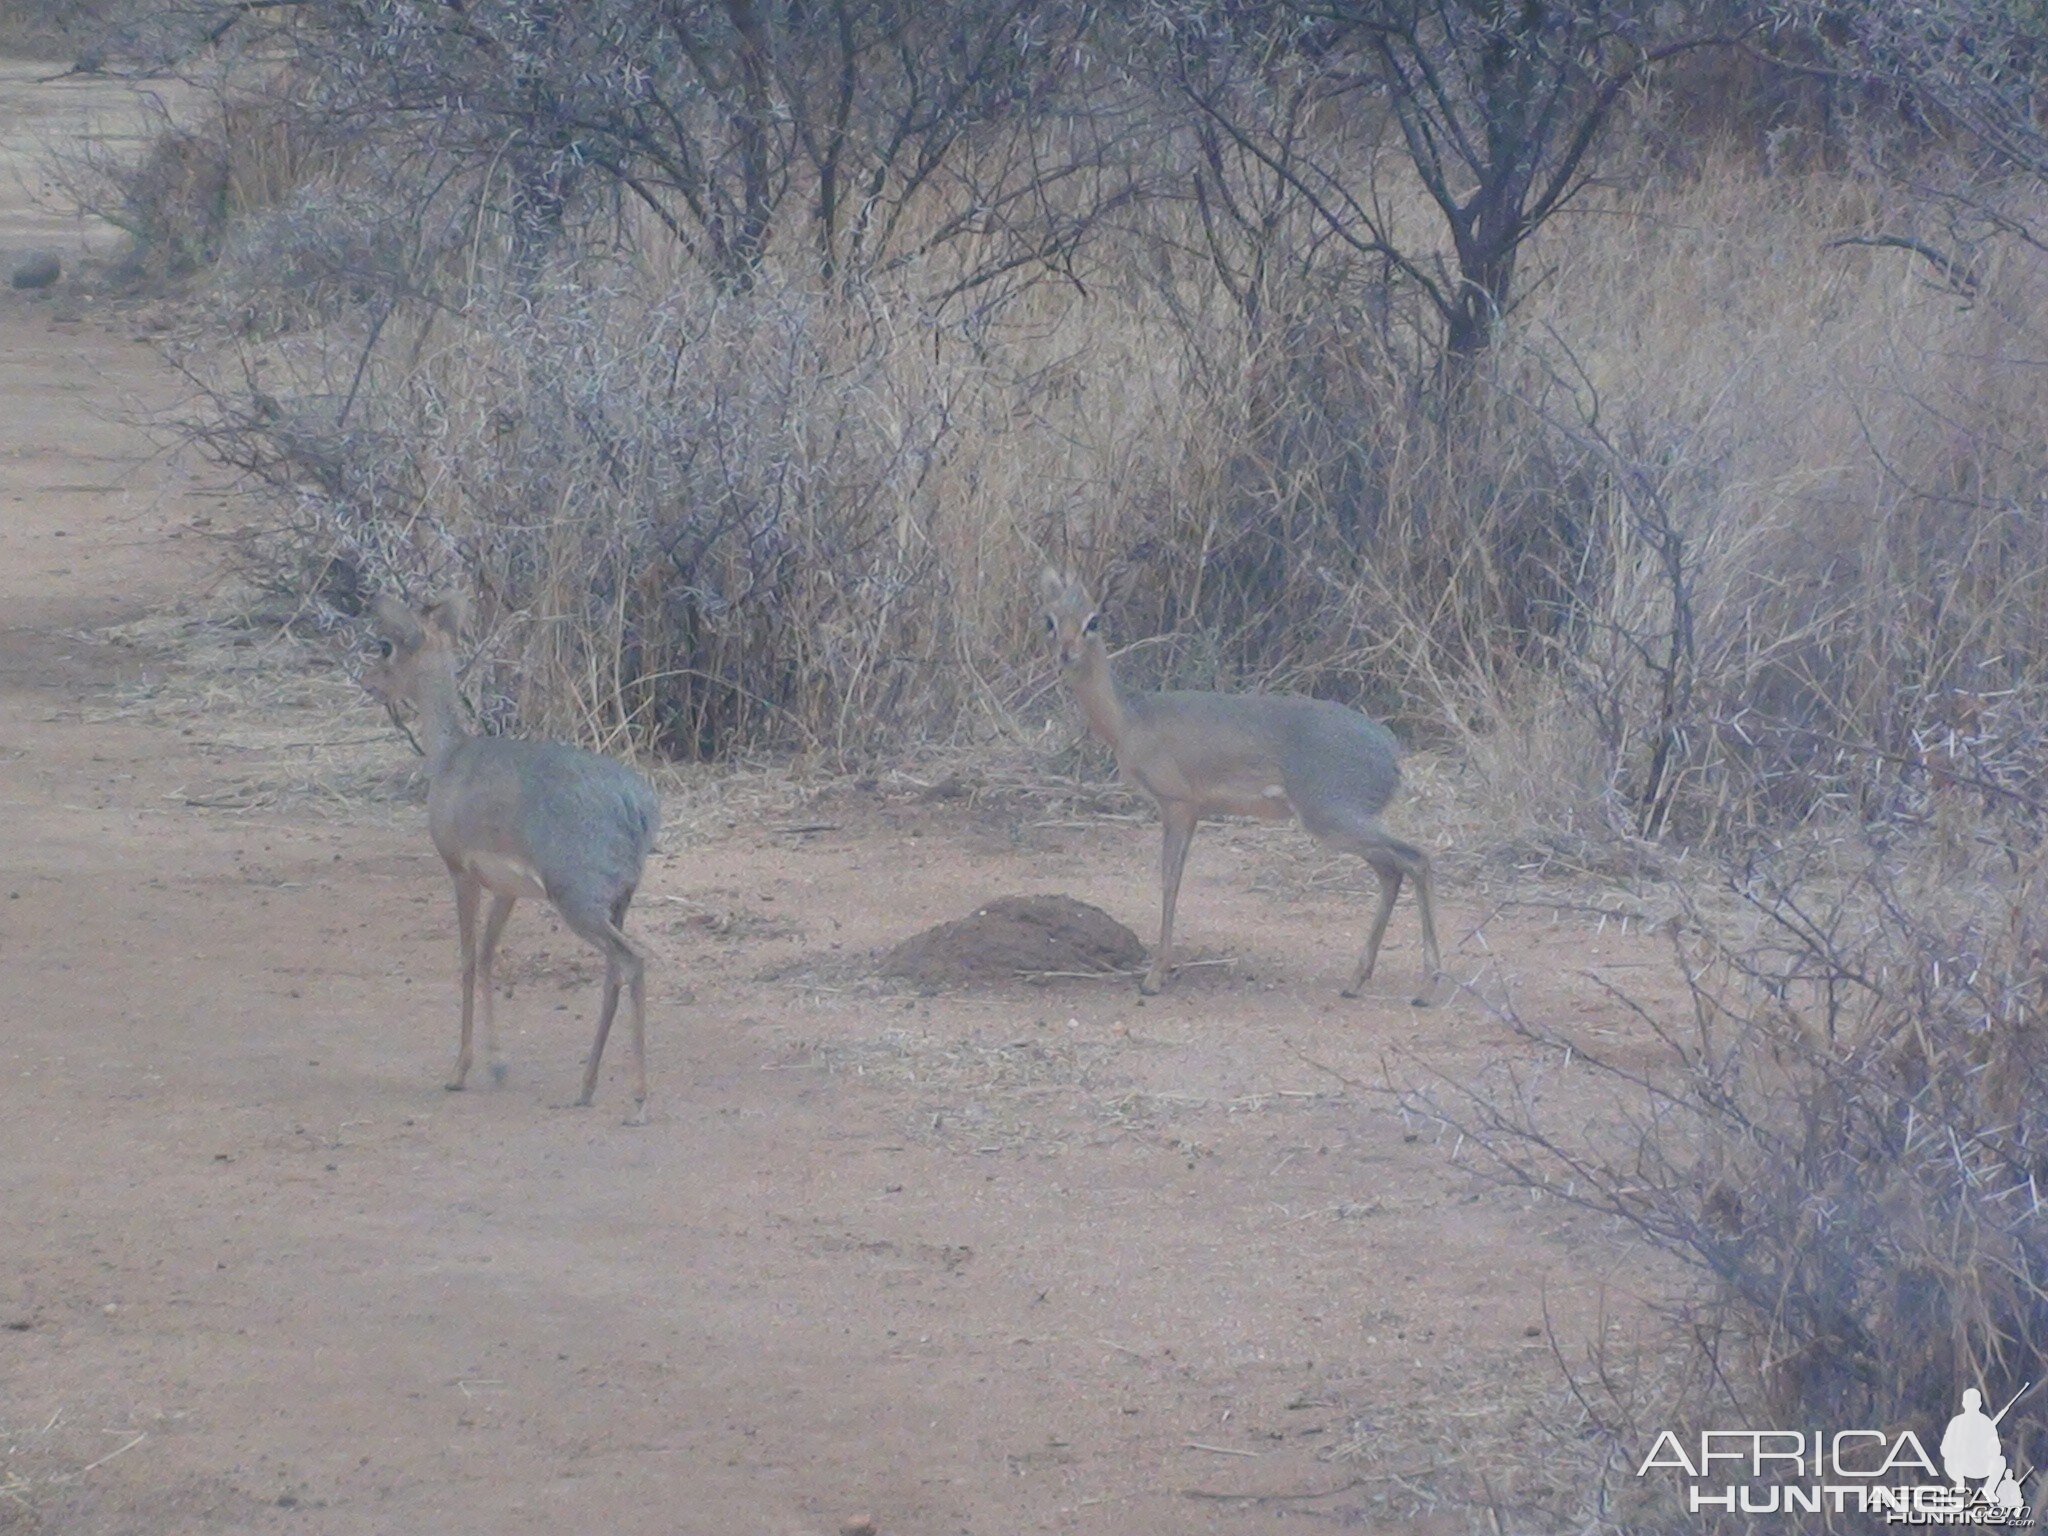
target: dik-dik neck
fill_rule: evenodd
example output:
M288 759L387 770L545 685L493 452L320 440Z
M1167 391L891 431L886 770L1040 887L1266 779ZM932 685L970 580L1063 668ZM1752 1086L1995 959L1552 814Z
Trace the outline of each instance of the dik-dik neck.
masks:
M458 749L469 739L464 723L452 658L432 658L420 667L415 696L420 721L428 778L433 779L446 770Z
M1090 636L1079 663L1067 670L1067 680L1094 733L1114 750L1120 750L1127 719L1125 703L1117 687L1106 649L1099 638Z

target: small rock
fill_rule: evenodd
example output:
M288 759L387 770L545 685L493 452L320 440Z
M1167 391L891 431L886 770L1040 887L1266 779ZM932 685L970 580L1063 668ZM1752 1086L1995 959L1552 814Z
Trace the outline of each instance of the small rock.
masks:
M839 1528L839 1536L877 1536L878 1528L874 1519L868 1516L860 1516L843 1521Z
M38 289L55 285L62 273L62 262L56 254L45 251L30 251L16 258L12 266L10 282L14 289Z

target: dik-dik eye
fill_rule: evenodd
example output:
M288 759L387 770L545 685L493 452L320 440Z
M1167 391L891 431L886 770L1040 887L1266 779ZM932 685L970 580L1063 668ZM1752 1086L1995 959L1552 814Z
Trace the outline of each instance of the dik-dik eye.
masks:
M1056 630L1056 622L1050 614L1045 616L1045 625L1047 633L1052 635Z
M1100 613L1090 615L1083 627L1084 633L1094 634L1099 630Z
M383 658L388 659L394 654L395 648L392 641L387 638L381 638L377 639L378 654Z

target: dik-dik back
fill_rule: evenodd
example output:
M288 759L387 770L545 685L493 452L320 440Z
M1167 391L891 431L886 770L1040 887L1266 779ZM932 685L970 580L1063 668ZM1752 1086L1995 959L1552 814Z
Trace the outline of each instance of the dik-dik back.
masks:
M620 763L571 746L506 738L475 738L465 743L429 787L429 829L437 848L452 865L482 857L526 867L539 888L523 893L557 899L576 894L605 906L636 883L659 832L659 802L646 780Z
M1242 814L1280 821L1295 813L1311 821L1320 809L1342 805L1357 816L1378 817L1399 787L1398 746L1386 727L1354 710L1327 701L1283 696L1171 692L1129 695L1125 701L1127 723L1118 751L1120 769L1157 799L1191 802L1207 814Z

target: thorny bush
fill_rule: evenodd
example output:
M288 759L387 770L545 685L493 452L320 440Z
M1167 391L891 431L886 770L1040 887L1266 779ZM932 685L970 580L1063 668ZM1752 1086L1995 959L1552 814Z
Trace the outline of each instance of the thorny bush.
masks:
M2029 850L1973 882L1938 868L1906 868L1881 850L1820 845L1756 858L1739 872L1718 912L1695 904L1672 931L1685 982L1684 1003L1621 997L1655 1046L1650 1053L1507 1011L1506 1019L1544 1064L1477 1083L1414 1089L1408 1106L1457 1127L1480 1168L1511 1183L1612 1218L1676 1260L1693 1282L1674 1312L1695 1353L1647 1418L1646 1399L1604 1370L1585 1373L1577 1452L1597 1464L1610 1508L1648 1496L1632 1475L1659 1427L1912 1428L1931 1447L1964 1385L2002 1400L2037 1379L2048 1339L2048 858L2036 836L2017 828ZM1614 1085L1615 1114L1594 1126L1560 1126L1543 1108L1545 1080L1560 1072L1591 1073ZM2028 1398L2001 1429L2015 1466L2039 1466L2048 1455L2048 1414Z

